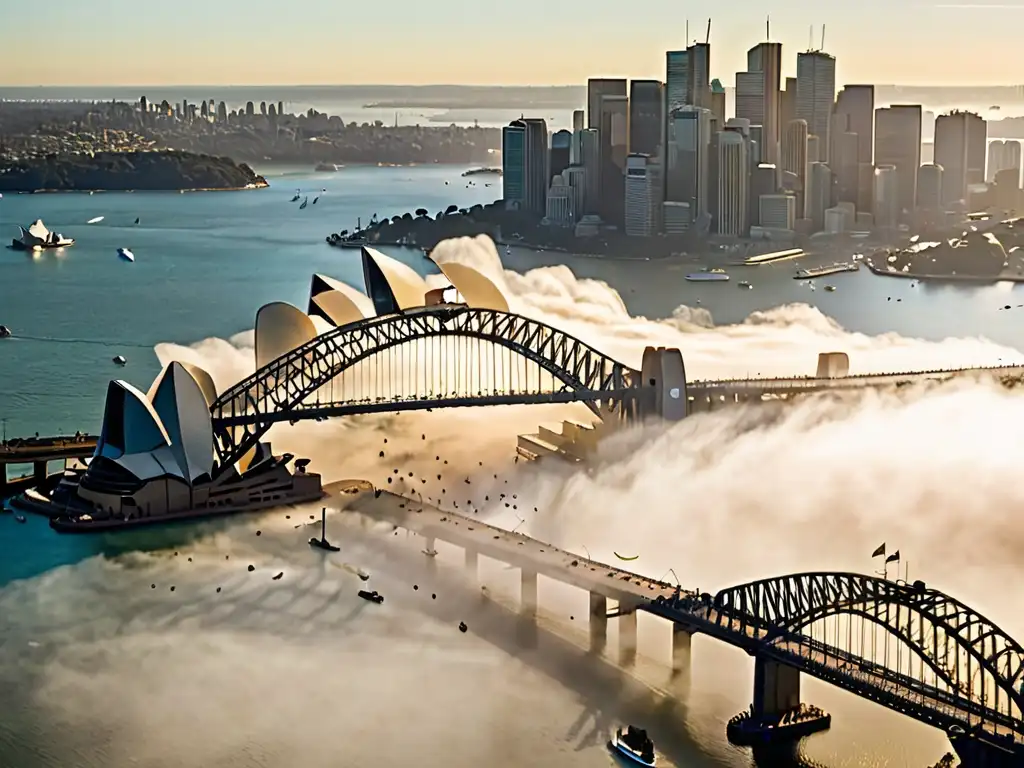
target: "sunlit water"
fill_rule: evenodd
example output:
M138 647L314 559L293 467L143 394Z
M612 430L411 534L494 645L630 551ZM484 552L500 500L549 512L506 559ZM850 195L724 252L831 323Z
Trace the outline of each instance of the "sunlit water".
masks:
M449 575L432 581L418 566L418 543L334 517L331 535L345 548L336 561L368 568L387 601L378 607L359 601L352 569L336 567L306 546L308 510L117 537L59 537L34 518L24 526L0 515L0 657L5 716L0 720L0 766L146 766L610 765L602 744L621 719L649 723L667 765L748 765L749 754L724 743L724 721L749 704L752 663L740 652L697 639L691 691L677 692L668 676L668 628L656 621L640 619L641 684L579 657L586 597L544 582L545 624L566 643L547 637L540 653L523 653L507 643L507 617L481 606L475 587ZM358 285L362 274L355 252L328 248L322 238L369 216L490 201L491 191L461 183L458 168L348 169L329 175L298 173L272 178L272 189L252 193L6 196L0 203L0 228L6 238L36 218L79 241L71 250L34 256L0 250L0 323L29 338L0 341L0 412L9 435L98 429L106 380L123 376L144 389L159 369L151 347L161 341L191 342L250 329L258 306L277 299L305 306L311 273L322 272ZM664 318L681 304L706 307L720 324L789 302L812 302L849 329L873 334L892 330L926 338L983 335L1010 346L1024 347L1012 288L924 288L856 273L818 280L818 292L793 279L794 265L732 271L733 284L696 286L682 279L693 265L582 259L514 249L504 264L514 270L563 261L582 277L598 277L618 288L632 313ZM836 713L833 730L805 743L806 758L835 766L925 765L947 749L941 734L808 679L803 697ZM499 596L516 597L515 574L492 564L484 578ZM297 186L312 196L327 187L318 204L301 211L288 201ZM391 251L425 274L433 266L415 252ZM132 248L138 261L126 265L114 253L119 246ZM649 689L674 692L679 703L670 707ZM124 371L109 363L115 353L129 358ZM457 555L442 551L438 559L457 566ZM755 284L750 292L736 289L740 278ZM515 432L497 436L512 450ZM455 629L461 619L472 625L465 636ZM840 288L833 294L819 289L830 280Z

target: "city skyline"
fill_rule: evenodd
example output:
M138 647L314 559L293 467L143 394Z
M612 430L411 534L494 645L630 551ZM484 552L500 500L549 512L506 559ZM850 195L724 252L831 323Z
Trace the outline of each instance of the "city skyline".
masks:
M594 0L583 17L574 10L531 0L494 8L477 18L448 0L427 9L404 0L395 9L403 20L382 34L355 35L351 29L379 23L378 9L307 0L301 16L276 18L281 8L266 1L222 0L215 11L197 0L140 8L123 0L110 0L103 15L70 0L51 0L28 11L0 10L0 20L6 28L76 29L42 57L31 35L10 36L0 53L0 86L336 85L373 84L563 85L584 83L588 77L617 76L638 79L663 77L664 53L704 39L708 17L713 17L711 75L731 86L744 65L747 49L766 39L766 15L771 14L771 40L783 44L783 77L796 74L796 53L821 46L822 24L826 27L823 49L837 57L837 81L951 86L1012 84L1014 73L1024 69L1024 53L1015 44L1013 19L1024 10L1024 3L919 3L905 8L873 0L810 15L793 0L769 8L742 0L725 7L704 1L687 6L686 17L669 0L655 0L644 9L653 18L675 20L641 27L653 32L622 34L621 9L609 0ZM522 56L522 37L530 35L530 56ZM156 46L149 29L156 29L167 44ZM892 22L881 27L876 23L882 13ZM948 47L955 44L960 55L948 56ZM914 29L913 38L900 30Z

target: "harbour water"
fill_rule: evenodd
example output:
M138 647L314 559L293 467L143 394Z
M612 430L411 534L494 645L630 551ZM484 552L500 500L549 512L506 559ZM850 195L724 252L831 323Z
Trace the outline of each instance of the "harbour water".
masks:
M692 688L668 709L647 687L668 691L666 627L641 620L639 677L595 674L566 647L531 656L505 646L502 619L483 614L471 586L440 580L430 601L416 543L333 516L331 538L344 547L334 566L306 546L308 509L116 537L59 537L34 518L22 525L0 514L0 683L5 705L0 725L0 766L159 766L612 765L603 742L622 718L649 723L666 766L749 766L749 754L725 744L724 721L749 704L752 665L742 653L696 640ZM256 308L276 299L304 307L311 273L321 272L358 285L362 276L356 252L329 248L323 237L370 216L491 201L493 190L466 186L459 168L346 168L333 175L269 170L270 190L240 193L5 196L0 202L0 229L5 239L36 218L78 240L72 249L33 256L0 250L0 322L22 337L0 341L0 411L8 436L97 430L107 380L121 376L144 390L160 368L154 345L224 339L251 329ZM825 454L849 446L838 411L824 419L837 433L811 435L816 452L752 484L764 498L723 498L724 479L706 469L758 465L736 434L734 455L715 442L686 457L686 470L664 464L662 480L681 490L656 501L643 489L653 465L623 464L599 497L586 477L538 475L513 463L514 435L550 418L537 408L366 418L339 425L299 425L288 450L309 448L327 478L390 474L390 462L430 480L442 458L481 494L506 480L540 507L562 501L564 518L531 522L531 532L609 558L617 536L644 553L636 568L658 578L667 567L709 589L814 564L865 570L871 565L850 553L851 541L833 542L834 515L862 513L829 474L805 490L787 527L758 530L748 515L784 504L782 490L837 465ZM712 371L710 350L727 342L754 367L797 365L809 374L824 343L850 350L853 368L956 358L957 365L993 364L1023 348L1018 288L919 287L860 273L832 276L834 294L792 279L793 271L814 261L730 270L733 283L686 284L694 264L604 260L502 248L504 266L518 272L557 263L616 288L630 315L676 319L647 329L688 334L696 370ZM830 766L926 766L947 750L941 734L824 685L806 681L804 698L836 714L832 731L806 742L804 760ZM613 293L554 271L530 277L533 305L569 317L569 308L641 350L646 340L637 322L613 313ZM540 596L553 631L578 643L586 598L545 583ZM984 568L964 568L941 586L972 603L992 581L1017 571L1009 545ZM1016 448L958 467L986 489L1014 481ZM655 554L656 529L623 523L689 495L692 501L671 524L673 544ZM367 568L387 601L379 609L355 598L357 583L345 562ZM858 518L849 539L867 552L896 525ZM245 351L211 342L194 353L224 375ZM896 439L900 412L881 421L858 451L879 451ZM984 607L1009 630L1022 629L1017 598L999 597ZM516 595L515 574L493 565L484 576L495 591ZM417 251L390 250L422 273L436 271ZM941 517L932 505L933 522L963 536L964 517ZM288 202L297 188L321 200L302 211ZM942 490L934 484L924 497L905 500L907 516ZM919 550L940 553L945 535L922 538ZM722 358L717 364L741 375L747 362ZM863 467L870 479L863 504L884 482ZM133 265L117 259L118 246L136 253ZM123 370L109 362L118 353L129 361ZM573 524L575 516L594 518L587 529ZM463 636L454 627L462 619L474 630ZM931 345L951 335L966 341Z

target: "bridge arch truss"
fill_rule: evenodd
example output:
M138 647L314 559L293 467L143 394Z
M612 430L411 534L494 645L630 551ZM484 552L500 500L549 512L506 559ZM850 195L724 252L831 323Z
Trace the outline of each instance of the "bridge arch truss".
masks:
M211 408L218 467L227 468L253 448L274 422L309 417L313 411L334 415L379 410L543 402L582 402L598 413L640 390L640 374L561 330L516 314L461 305L437 305L354 322L327 332L275 360L220 395ZM403 354L402 347L445 340L454 346L438 347L438 354L454 351L465 358L458 365L484 365L465 344L506 349L511 356L545 373L555 389L543 392L539 376L513 376L513 370L496 366L492 355L490 378L482 370L461 372L446 361L444 370L452 381L428 382L406 370L398 376L413 392L365 400L355 403L331 403L332 408L309 409L308 398L321 396L334 380L359 364L390 354L388 368L423 365L412 356ZM479 383L487 379L491 384L485 388ZM496 374L504 380L491 381Z
M827 656L832 649L850 661L859 659L873 667L879 664L891 670L896 663L892 681L919 683L945 691L950 702L969 715L969 724L995 723L995 729L1024 735L1024 648L990 620L959 601L921 583L911 584L857 574L818 572L770 578L722 590L712 601L718 625L728 625L755 640L760 647L771 649L794 643L811 643ZM873 634L868 648L864 646L869 625L879 628L911 653L893 659L887 645L883 650L884 658L878 658Z

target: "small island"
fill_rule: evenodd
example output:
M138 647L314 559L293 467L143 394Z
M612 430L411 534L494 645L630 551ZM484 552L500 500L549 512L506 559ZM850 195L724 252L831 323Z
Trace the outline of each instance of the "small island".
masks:
M158 151L139 150L70 154L52 153L40 156L0 159L0 192L11 193L99 191L202 191L254 189L268 187L267 181L244 163L238 164L229 158L174 150Z
M864 261L875 275L925 281L966 282L983 283L1003 281L1024 282L1024 227L1017 227L1021 220L1011 219L988 227L983 232L973 225L957 236L930 241L922 237L901 248L882 249Z

